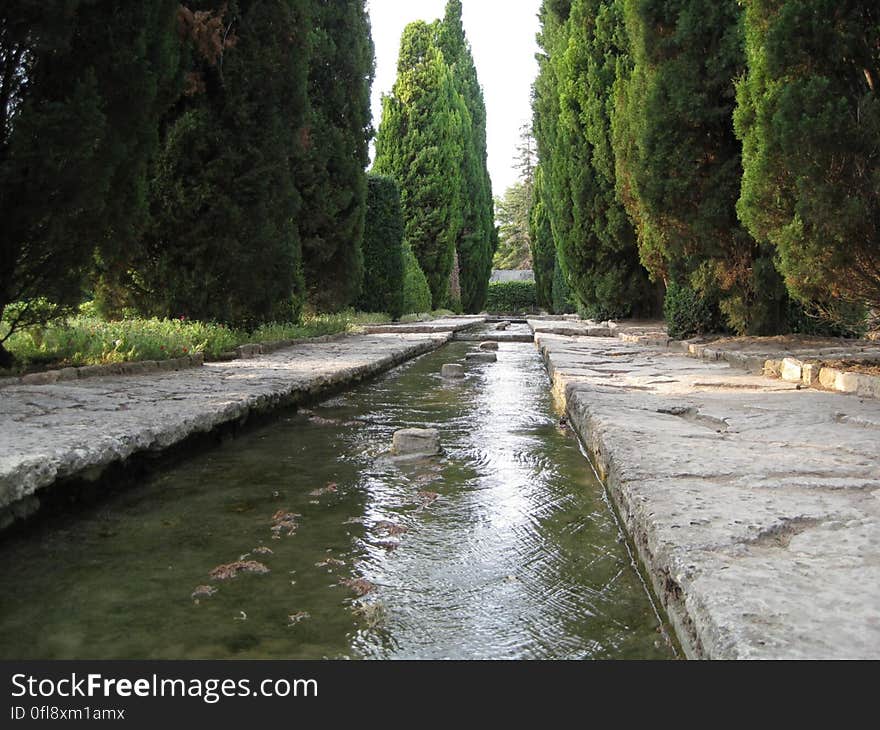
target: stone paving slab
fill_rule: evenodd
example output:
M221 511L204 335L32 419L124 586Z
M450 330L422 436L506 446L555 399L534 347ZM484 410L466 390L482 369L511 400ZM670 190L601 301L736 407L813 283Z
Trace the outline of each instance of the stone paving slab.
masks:
M383 371L446 343L452 335L446 331L429 334L397 334L355 335L331 341L304 343L270 354L176 372L92 378L41 385L13 385L0 389L0 528L38 507L36 491L61 479L93 474L138 452L161 451L197 433L207 433L224 424L244 420L250 414L294 404Z
M651 345L604 338L574 337L538 333L535 338L551 373L554 390L591 453L688 656L698 658L880 658L880 401L802 388L798 384L752 375L723 363L698 360Z
M487 321L487 316L457 316L437 319L423 322L403 323L395 323L376 325L367 325L363 327L368 334L407 333L432 334L463 331Z

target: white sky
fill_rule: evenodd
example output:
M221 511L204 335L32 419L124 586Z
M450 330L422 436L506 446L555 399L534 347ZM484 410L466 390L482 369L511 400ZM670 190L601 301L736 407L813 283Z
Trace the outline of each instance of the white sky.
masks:
M518 176L512 165L521 126L531 120L530 89L537 72L535 36L539 26L537 16L540 0L463 0L463 23L471 48L487 107L487 130L488 166L493 185L493 194L499 197ZM395 80L400 37L406 24L415 20L432 21L443 16L447 0L368 0L376 58L376 75L372 92L373 125L378 129L381 115L381 95L390 93Z

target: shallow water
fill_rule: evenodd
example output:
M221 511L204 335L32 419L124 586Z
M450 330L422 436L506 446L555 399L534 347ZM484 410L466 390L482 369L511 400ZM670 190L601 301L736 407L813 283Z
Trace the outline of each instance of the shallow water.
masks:
M271 423L175 466L80 513L44 521L0 544L0 657L19 658L670 658L671 650L658 633L659 621L604 495L572 434L558 427L542 362L531 344L501 343L497 364L468 364L465 381L444 382L438 375L443 362L460 362L477 343L454 343L306 412L288 412ZM412 463L397 463L386 454L394 429L411 426L440 428L444 452L440 458ZM210 570L239 559L261 562L269 573L242 573L230 580L211 580ZM196 586L212 586L214 595L192 598Z

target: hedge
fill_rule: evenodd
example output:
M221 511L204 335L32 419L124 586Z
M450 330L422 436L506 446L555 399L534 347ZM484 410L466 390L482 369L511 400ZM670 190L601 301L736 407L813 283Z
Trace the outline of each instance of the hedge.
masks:
M404 225L398 185L391 178L369 174L367 186L367 204L365 226L362 246L364 261L364 285L356 307L362 311L386 312L394 319L398 319L404 311L404 271L403 236Z
M538 310L536 283L517 281L515 282L495 282L489 284L486 306L486 311L492 313L502 313L506 314L534 312Z

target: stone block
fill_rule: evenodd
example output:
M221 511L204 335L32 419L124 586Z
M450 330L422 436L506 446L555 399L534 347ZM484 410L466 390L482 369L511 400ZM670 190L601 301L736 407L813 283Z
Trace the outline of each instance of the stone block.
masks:
M782 360L769 359L765 361L763 371L764 375L768 377L780 377L782 366Z
M802 380L803 384L809 387L813 387L818 383L819 373L821 366L817 363L805 363L802 368Z
M252 359L262 354L262 347L258 344L245 344L236 348L239 356L242 359Z
M844 372L838 371L834 384L834 390L845 393L857 393L859 388L859 377L857 373Z
M465 378L465 373L464 368L461 364L453 363L447 363L442 366L441 371L442 378Z
M410 428L396 431L393 435L392 453L397 456L432 456L438 454L440 450L440 435L438 429L428 429Z
M64 369L59 370L59 381L69 381L78 379L79 375L79 369L75 367L62 368Z
M787 357L782 360L781 373L780 374L782 379L788 382L802 382L802 372L803 364L799 359Z
M474 362L497 362L497 355L493 352L473 352L466 355L466 360Z
M834 389L836 381L839 371L833 368L824 367L819 370L819 383L823 388Z
M857 394L861 397L880 398L880 376L865 374L859 374L858 379Z
M33 373L22 376L20 382L24 385L44 385L58 382L59 378L59 371L54 370L38 373Z

